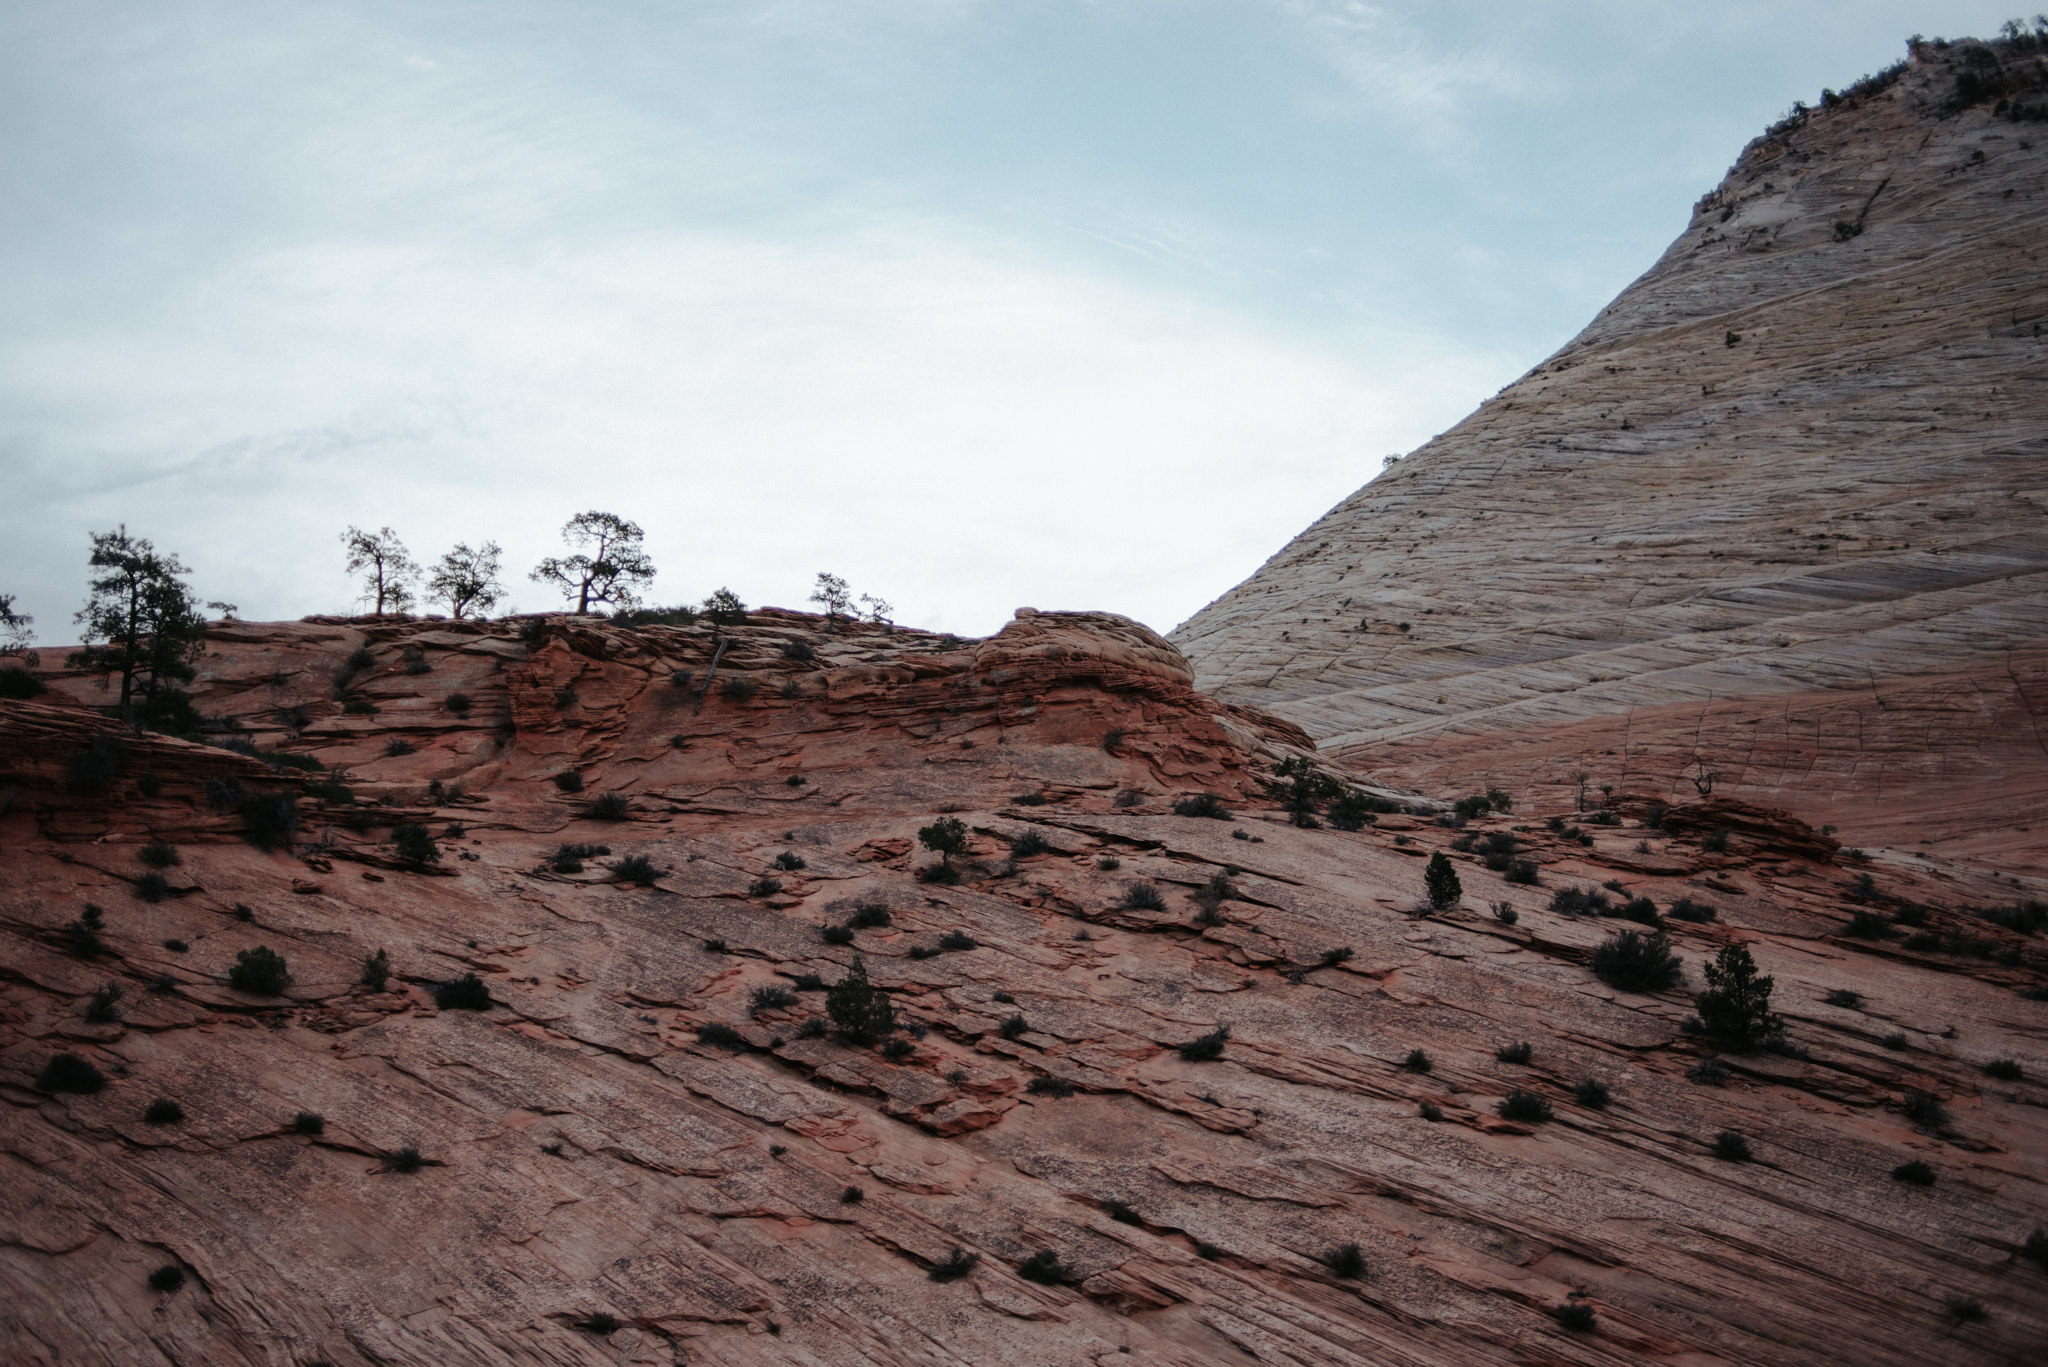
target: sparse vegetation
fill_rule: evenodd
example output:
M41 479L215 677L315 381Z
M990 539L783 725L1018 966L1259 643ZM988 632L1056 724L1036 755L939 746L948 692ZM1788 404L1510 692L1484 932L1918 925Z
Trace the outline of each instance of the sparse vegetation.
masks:
M141 862L153 869L162 869L180 865L182 861L182 857L173 845L160 839L153 839L139 848L137 854Z
M771 877L762 877L752 881L747 890L747 896L758 899L772 897L781 892L783 886L779 880Z
M820 934L825 943L835 945L848 945L854 943L855 933L851 925L828 925L820 928Z
M1029 1029L1028 1023L1022 1013L1016 1013L1002 1021L999 1027L999 1032L1003 1038L1014 1041L1021 1038Z
M870 983L863 959L857 954L847 975L826 993L826 1011L845 1039L855 1044L874 1045L895 1029L894 1010L887 993L873 987Z
M98 1024L113 1023L120 1019L117 1004L123 993L121 985L115 982L108 982L91 994L85 1008L84 1015L87 1022Z
M1512 1121L1528 1123L1541 1123L1553 1119L1553 1110L1548 1100L1539 1094L1531 1091L1519 1089L1511 1092L1498 1103L1496 1110L1502 1118Z
M1354 950L1349 946L1343 946L1325 951L1320 957L1318 966L1322 968L1333 968L1348 962L1354 957Z
M160 903L170 892L170 884L164 875L155 871L150 871L138 877L132 886L135 895L141 900L147 903Z
M1426 1121L1434 1123L1444 1120L1444 1111L1434 1102L1426 1100L1420 1103L1419 1114Z
M776 1010L793 1008L800 1003L795 991L777 984L754 988L750 1000L750 1014L756 1015L765 1010Z
M1037 1075L1032 1078L1026 1089L1029 1094L1049 1096L1055 1098L1065 1098L1073 1096L1076 1090L1071 1083L1063 1079L1045 1075Z
M96 1067L78 1054L66 1051L54 1054L39 1073L35 1084L38 1090L54 1093L94 1094L104 1089L106 1078Z
M1324 1255L1323 1262L1333 1276L1341 1279L1356 1280L1364 1278L1367 1273L1367 1264L1360 1246L1355 1243L1347 1243L1333 1249Z
M745 1052L751 1047L747 1039L739 1030L728 1024L719 1022L708 1022L697 1026L697 1038L699 1043L707 1046L727 1049L735 1053Z
M387 989L390 974L390 965L387 952L381 948L363 960L359 981L361 985L373 991L381 992Z
M1124 909L1137 910L1165 911L1165 902L1155 884L1141 880L1127 884L1122 902Z
M1503 1046L1497 1049L1496 1056L1500 1062L1517 1065L1525 1065L1529 1063L1533 1054L1532 1044L1522 1041Z
M571 769L562 771L553 777L552 782L561 792L571 794L582 792L585 780L579 771Z
M1556 1318L1561 1327L1576 1332L1592 1332L1596 1326L1598 1316L1593 1306L1582 1301L1569 1301L1557 1307Z
M1908 1035L1903 1031L1895 1031L1883 1037L1880 1042L1885 1048L1897 1051L1904 1051L1910 1048L1910 1041Z
M439 848L428 828L420 823L400 823L393 829L392 836L396 859L415 869L422 869L432 863L439 863L441 856Z
M1204 792L1176 800L1172 808L1175 815L1196 818L1205 818L1229 821L1232 817L1220 798L1214 793Z
M1915 1186L1928 1187L1934 1185L1936 1178L1935 1170L1923 1160L1912 1160L1895 1166L1890 1172L1893 1180Z
M1987 1061L1981 1069L1985 1076L2004 1081L2019 1081L2024 1078L2024 1070L2019 1061L2010 1057Z
M1593 953L1592 970L1604 983L1623 991L1646 993L1670 989L1683 978L1682 963L1670 949L1667 937L1661 932L1646 935L1635 931L1622 931L1604 941Z
M619 792L607 792L599 796L586 807L584 815L589 819L607 822L622 822L631 818L631 805L628 796Z
M1707 923L1717 920L1717 909L1711 905L1688 897L1681 897L1672 903L1667 914L1674 919L1690 923Z
M432 992L437 1007L443 1010L488 1011L493 1004L488 988L475 973L471 972L437 985Z
M1403 1066L1405 1070L1420 1074L1425 1074L1430 1072L1433 1065L1429 1055L1423 1050L1419 1048L1410 1051L1404 1061Z
M1504 901L1499 901L1492 904L1492 911L1496 920L1507 926L1513 926L1518 923L1519 915L1516 909L1510 904Z
M613 881L647 887L653 886L662 873L647 855L632 855L617 860L610 865Z
M105 928L103 912L97 905L86 903L79 917L67 924L65 935L70 952L80 958L90 959L103 952L105 947L99 933Z
M1612 1096L1610 1089L1605 1084L1593 1079L1587 1079L1580 1082L1574 1090L1574 1097L1578 1104L1590 1109L1603 1109L1610 1103Z
M166 1099L159 1099L151 1102L144 1112L143 1118L146 1123L154 1125L174 1124L182 1121L184 1117L182 1106L174 1100Z
M969 1275L980 1262L980 1254L968 1252L959 1246L954 1246L946 1260L933 1266L928 1275L928 1280L944 1284L961 1279Z
M240 951L228 975L229 984L233 989L259 995L280 995L292 981L285 958L265 946Z
M1180 1059L1190 1062L1215 1061L1221 1059L1225 1045L1231 1036L1227 1026L1220 1027L1191 1041L1176 1046Z
M1697 1063L1687 1072L1688 1079L1697 1085L1723 1086L1730 1080L1732 1075L1729 1070L1714 1057L1708 1055Z
M1836 1007L1851 1009L1859 1007L1862 1001L1860 993L1847 989L1834 989L1827 993L1824 999L1825 1004Z
M978 942L972 935L956 929L947 932L939 939L938 948L943 951L954 952L964 952L979 948Z
M166 1264L155 1269L147 1279L150 1289L159 1293L170 1294L181 1290L187 1277L182 1268L175 1264Z
M1026 858L1046 853L1051 847L1043 834L1034 828L1014 837L1010 842L1010 851L1014 858Z
M1071 1270L1061 1263L1056 1252L1052 1250L1043 1250L1025 1259L1017 1268L1018 1275L1031 1282L1047 1285L1058 1285L1069 1277Z
M806 861L800 856L790 851L783 851L771 862L776 869L787 872L799 871L806 867Z
M1736 1162L1747 1162L1752 1160L1753 1155L1746 1137L1736 1131L1722 1131L1716 1135L1713 1146L1714 1155L1723 1161Z
M1917 1128L1937 1128L1947 1123L1949 1116L1941 1101L1931 1093L1921 1089L1909 1088L1904 1091L1902 1098L1902 1110Z

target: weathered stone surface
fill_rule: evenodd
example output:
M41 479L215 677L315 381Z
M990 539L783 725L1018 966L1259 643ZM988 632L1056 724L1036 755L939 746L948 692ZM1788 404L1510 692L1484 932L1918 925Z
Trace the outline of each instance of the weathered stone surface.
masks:
M2048 134L1985 103L1958 108L1958 76L1989 60L2041 105L2042 58L2031 46L1919 48L1900 80L1802 116L1751 145L1661 260L1557 354L1331 511L1247 580L1174 632L1206 689L1286 715L1356 768L1437 793L1490 777L1520 791L1588 769L1596 782L1670 799L1693 796L1687 772L1719 770L1719 792L1789 809L1860 844L1907 844L1928 838L1958 854L1997 847L2035 874L2048 870L2048 757L2035 722L2048 698L2048 526Z
M60 675L43 703L0 703L1 785L15 791L0 838L0 1359L26 1363L975 1363L2014 1362L2048 1332L2048 1277L2021 1249L2048 1214L2042 1003L2018 992L2048 982L2037 939L1967 913L2010 893L1964 863L1857 856L1781 814L1715 797L1642 824L1545 826L1570 800L1456 829L1393 814L1356 833L1293 826L1255 782L1296 733L1193 693L1170 646L1117 618L1032 614L983 643L761 615L729 632L719 675L762 681L748 699L701 692L711 632L558 619L527 628L385 623L242 625L212 641L195 698L256 744L334 765L306 773L207 745L140 739L106 790L68 790L67 754L104 729L90 682ZM1724 1088L1686 1080L1710 1045L1684 1030L1688 992L1619 993L1584 966L1615 923L1546 911L1551 891L1612 881L1657 901L1707 899L1719 919L1667 924L1690 975L1724 942L1753 947L1804 1055L1727 1056ZM856 953L893 998L909 1049L898 1058L804 1031ZM260 852L204 800L206 775L305 790L291 848ZM970 831L958 884L919 881L918 829L950 809ZM1418 916L1422 855L1448 850L1466 889L1460 908ZM238 950L284 953L294 980L279 998L227 986ZM1457 844L1513 833L1545 886L1512 885ZM178 845L174 897L138 899L139 846L154 835ZM380 708L354 717L328 696L334 667L365 641L379 663L349 682ZM68 1050L106 1074L98 1094L39 1091L43 1065ZM1855 909L1911 915L1933 942L1844 938ZM435 834L439 877L394 859L390 828L412 820ZM437 1009L432 988L471 972L488 987L490 1010ZM89 901L104 908L103 953L81 958L66 929ZM1514 1088L1548 1097L1554 1121L1508 1122L1494 1108ZM1171 816L1171 798L1221 792L1235 820ZM878 902L890 918L835 946L819 932ZM1710 1156L1719 1130L1744 1132L1758 1161L1734 1166ZM637 854L660 870L649 888L610 881L608 865ZM1595 1332L1566 1331L1553 1314L1571 1296L1597 1306ZM1939 1095L1948 1118L1914 1129L1906 1089ZM1336 1279L1322 1259L1354 1242L1368 1276ZM1221 1059L1195 1062L1177 1049L1227 1024ZM962 1281L927 1278L957 1247L982 1259ZM1059 1256L1059 1286L1016 1274L1039 1251ZM85 1019L92 992L118 983L117 1020ZM386 951L390 989L357 984L364 956ZM1935 1166L1931 1190L1887 1176L1910 1157ZM1613 1089L1605 1110L1573 1100L1588 1077ZM1958 1325L1947 1298L1976 1298L1989 1318ZM563 843L610 847L557 873ZM625 793L624 819L594 820L592 801ZM174 1294L146 1286L169 1263L189 1277ZM1979 1072L2004 1055L2022 1060L2018 1082ZM183 1108L175 1124L142 1118L159 1097ZM1158 889L1164 910L1128 905L1136 883ZM1232 894L1199 915L1217 874Z

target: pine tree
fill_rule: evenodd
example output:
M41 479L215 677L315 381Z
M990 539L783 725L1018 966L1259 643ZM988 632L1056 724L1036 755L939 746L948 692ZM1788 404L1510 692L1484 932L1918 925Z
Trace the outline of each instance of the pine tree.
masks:
M850 972L826 993L826 1010L844 1037L851 1042L864 1045L874 1045L895 1030L893 1007L886 992L875 988L869 982L863 959L856 954Z
M562 537L569 546L583 548L572 556L546 559L529 574L535 582L553 583L575 600L575 613L587 613L592 603L610 603L625 610L637 606L640 590L652 582L656 571L643 546L644 531L636 524L610 513L592 510L574 516L563 526Z
M1724 946L1704 969L1709 988L1696 997L1696 1008L1704 1028L1730 1049L1752 1049L1783 1032L1784 1019L1769 1010L1774 979L1760 974L1748 947L1733 944Z
M1433 909L1442 910L1456 905L1462 895L1462 887L1452 863L1441 850L1433 854L1425 870L1425 881L1429 902Z

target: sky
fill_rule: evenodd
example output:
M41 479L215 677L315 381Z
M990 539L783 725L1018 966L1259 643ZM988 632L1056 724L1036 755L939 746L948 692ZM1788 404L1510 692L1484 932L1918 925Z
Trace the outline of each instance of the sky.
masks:
M1165 632L1246 576L1303 526L1556 349L1658 256L1748 141L1790 106L1897 60L1908 36L1991 35L2011 7L1940 0L1613 0L1363 3L1352 0L317 0L12 0L0 10L0 579L47 646L73 640L90 532L124 525L190 565L194 591L257 620L354 610L340 533L388 525L428 563L458 542L502 544L509 612L560 605L527 576L574 513L600 508L640 523L659 573L652 601L690 603L725 585L749 603L802 607L820 570L893 603L899 623L980 636L1022 607L1116 610Z

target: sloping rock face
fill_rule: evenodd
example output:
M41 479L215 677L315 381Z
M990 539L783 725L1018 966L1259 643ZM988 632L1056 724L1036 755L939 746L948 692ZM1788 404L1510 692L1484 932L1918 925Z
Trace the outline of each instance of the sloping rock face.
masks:
M2048 137L2043 54L2031 40L1916 48L1906 68L1788 121L1750 145L1663 258L1556 355L1331 511L1248 580L1173 632L1207 690L1284 714L1353 766L1438 792L1488 778L1522 791L1584 769L1606 785L1693 797L1689 776L1719 771L1719 790L1799 812L1868 843L1985 848L1983 820L2015 865L2044 873L2048 761L2035 722L2048 698L2048 266Z
M1858 854L1786 814L1726 796L1663 808L1641 793L1443 821L1385 809L1357 831L1293 822L1264 795L1271 766L1309 755L1299 731L1196 693L1174 648L1120 617L1031 613L977 643L764 612L723 631L599 622L230 624L213 634L195 693L210 743L119 735L93 681L50 672L51 693L0 709L0 1360L15 1364L973 1364L2016 1363L2039 1351L2048 1314L2048 959L2011 889L1955 861ZM1790 1025L1785 1052L1729 1053L1687 1025L1704 960L1729 943L1753 950ZM1687 984L1625 992L1587 966L1621 921L1575 889L1668 930ZM892 1000L897 1027L876 1048L827 1029L825 992L859 965ZM242 990L230 973L259 947L284 956L282 991ZM1421 869L1438 852L1458 871L1463 899L1430 911ZM950 813L967 842L943 864L917 837ZM1171 811L1204 790L1230 810L1211 819Z

